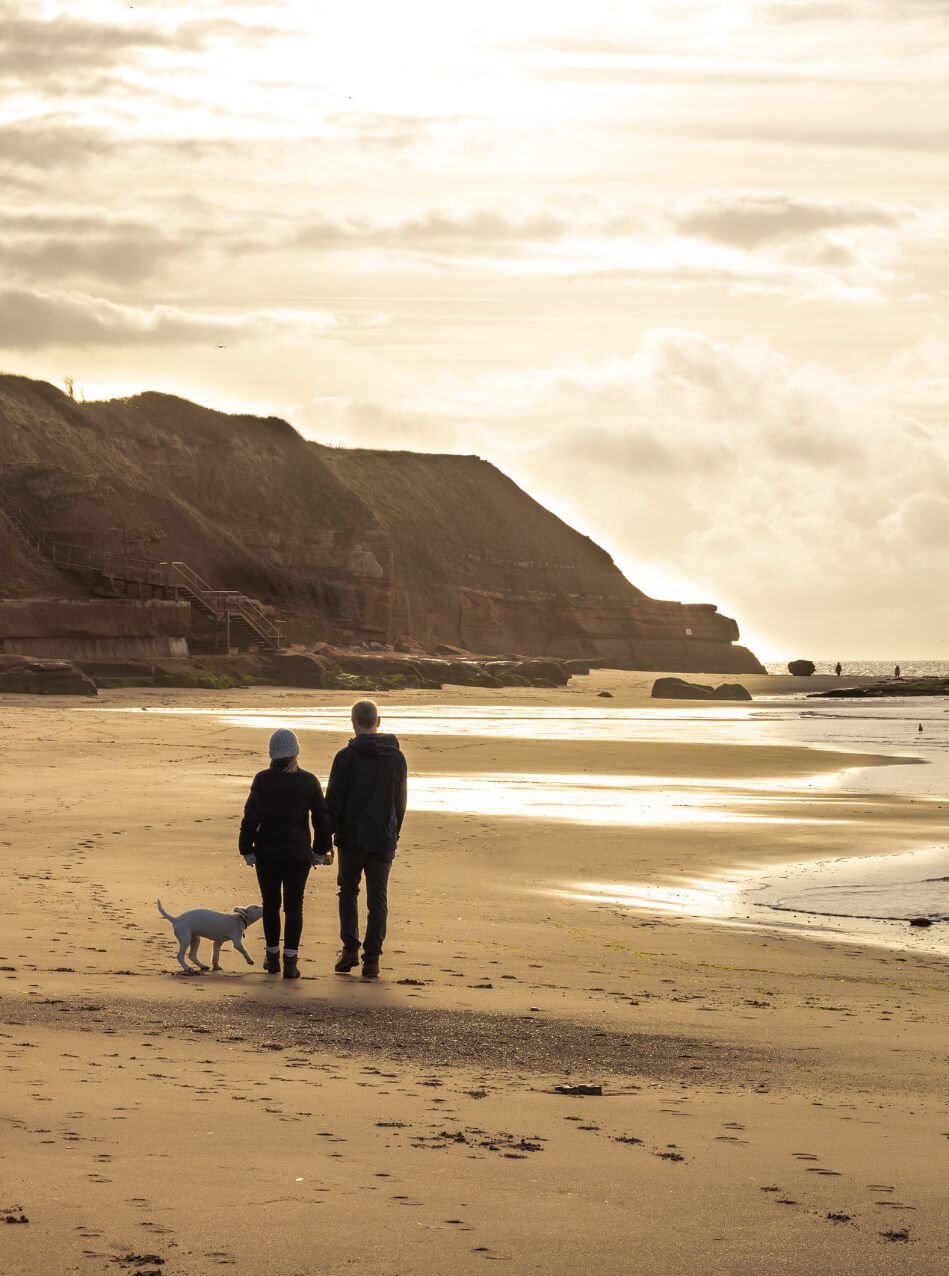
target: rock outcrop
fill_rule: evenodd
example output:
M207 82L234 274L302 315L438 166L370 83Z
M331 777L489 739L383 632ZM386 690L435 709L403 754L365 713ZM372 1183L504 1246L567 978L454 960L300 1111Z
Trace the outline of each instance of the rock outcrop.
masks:
M237 590L274 608L287 621L290 642L347 646L372 642L409 651L433 651L441 644L479 655L572 658L631 668L734 673L763 670L752 654L737 644L738 626L710 605L652 600L625 579L605 551L552 515L491 465L476 457L336 449L305 441L283 420L221 414L174 397L152 393L99 403L76 403L47 383L0 375L0 484L56 541L161 561L183 560L217 589ZM82 595L109 587L57 573L0 513L0 596Z
M97 686L84 672L68 661L35 659L13 655L0 655L0 693L12 693L36 695L72 695L97 696Z

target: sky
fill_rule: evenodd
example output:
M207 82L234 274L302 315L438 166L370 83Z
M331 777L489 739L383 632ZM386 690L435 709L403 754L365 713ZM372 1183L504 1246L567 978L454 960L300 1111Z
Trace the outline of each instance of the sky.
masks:
M0 0L0 370L46 379L93 400L157 389L228 411L279 415L319 443L476 454L496 464L545 505L606 548L633 583L654 596L718 604L761 658L949 658L949 208L949 4L944 0L658 0L651 2L356 0L82 1Z

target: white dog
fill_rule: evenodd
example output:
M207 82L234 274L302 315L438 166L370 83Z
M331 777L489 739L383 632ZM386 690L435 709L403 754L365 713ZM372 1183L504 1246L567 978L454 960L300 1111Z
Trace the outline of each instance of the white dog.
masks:
M210 968L198 961L196 952L201 938L213 940L212 970L220 970L219 955L222 944L230 941L252 966L254 961L243 945L243 936L247 927L262 918L264 908L255 904L244 907L236 907L230 914L204 909L194 909L174 917L165 911L159 899L157 905L161 914L171 922L180 946L177 958L185 973L193 974L194 970L186 965L184 958L186 950L188 958L198 970L205 971Z

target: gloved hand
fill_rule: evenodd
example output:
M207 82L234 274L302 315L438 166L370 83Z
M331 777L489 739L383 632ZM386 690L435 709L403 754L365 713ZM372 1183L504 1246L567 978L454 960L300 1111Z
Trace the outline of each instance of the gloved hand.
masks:
M256 855L252 853L252 854L243 856L245 863L249 866L255 866L257 861L256 860Z

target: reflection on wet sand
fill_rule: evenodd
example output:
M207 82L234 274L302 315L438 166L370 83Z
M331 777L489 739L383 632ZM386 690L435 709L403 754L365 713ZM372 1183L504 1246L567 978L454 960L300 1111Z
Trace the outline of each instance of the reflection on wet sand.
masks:
M734 919L736 900L741 884L738 880L729 882L683 878L681 882L673 885L624 884L593 882L577 882L548 893L557 897L587 902L618 905L637 910L646 909L656 912L678 913L709 919Z
M413 811L463 813L605 825L630 826L735 822L765 824L814 824L849 821L849 815L828 810L840 801L828 792L836 782L833 775L811 777L805 784L769 781L743 783L634 775L504 774L496 775L415 775L412 780L412 807ZM802 804L799 814L787 814L787 803L796 799ZM815 804L821 807L819 815L813 812Z

